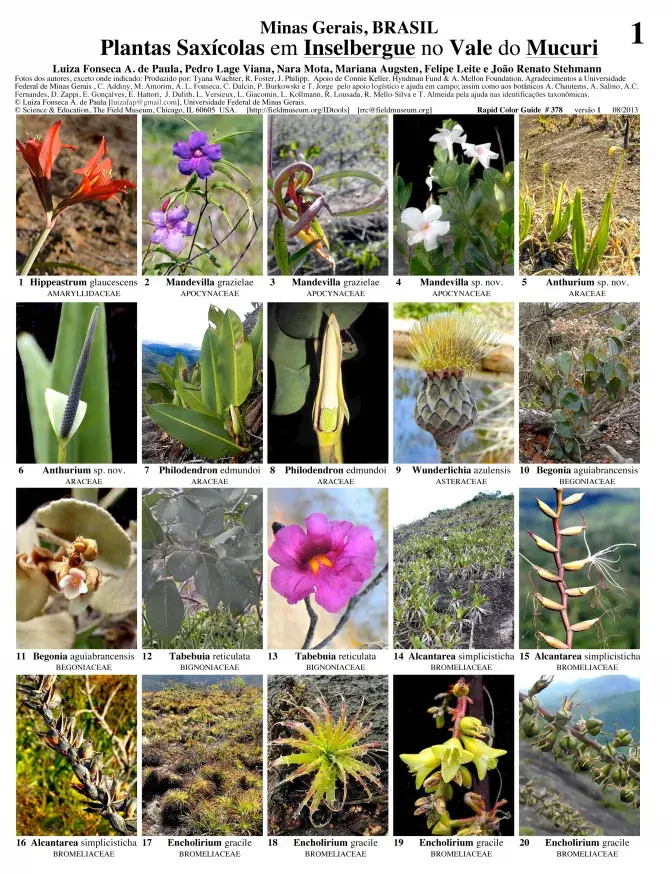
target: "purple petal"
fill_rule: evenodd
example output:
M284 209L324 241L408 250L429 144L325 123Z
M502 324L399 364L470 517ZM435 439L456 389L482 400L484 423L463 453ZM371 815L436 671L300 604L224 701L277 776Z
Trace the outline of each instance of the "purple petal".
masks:
M168 236L168 231L164 228L157 228L151 236L150 238L150 242L158 244L164 244Z
M331 550L331 525L326 515L322 513L312 513L305 521L308 538L310 542L311 555L325 554Z
M177 223L185 219L189 212L189 207L179 205L169 210L166 215L166 223L169 228L176 227Z
M221 146L218 144L204 144L201 148L203 155L212 161L216 161L221 159Z
M190 158L189 159L181 160L178 164L178 171L183 175L192 175L196 170L200 159Z
M173 155L183 159L189 159L192 155L192 151L189 146L186 142L176 142L173 147Z
M195 232L195 224L190 222L180 221L175 225L175 229L181 233L185 236L193 236Z
M166 223L165 220L165 216L162 210L153 210L149 212L149 220L154 224L156 228L164 228Z
M200 157L202 158L195 159L195 169L201 179L208 177L213 174L212 166L209 159L205 157Z
M301 527L297 525L288 525L278 531L272 544L268 549L268 553L272 560L286 568L299 569L304 563L304 555L311 556L309 540Z
M335 521L331 523L331 548L333 551L340 552L344 547L346 539L353 526L351 522L347 521Z
M359 579L361 583L369 578L373 572L377 547L371 531L367 526L359 526L352 529L348 536L347 541L341 554L335 562L335 570L346 573L353 579Z
M271 586L278 594L287 599L288 603L293 605L309 596L315 589L315 577L310 571L306 572L286 567L275 566L271 573Z
M200 149L207 144L207 134L203 132L199 131L193 131L190 135L188 141L188 147L192 150Z
M168 233L165 243L165 247L170 251L176 254L180 253L185 244L182 234L175 230L173 230Z
M336 613L343 609L349 601L358 591L362 585L361 581L354 580L342 573L335 572L333 568L321 567L316 577L317 583L315 594L315 602L330 613Z

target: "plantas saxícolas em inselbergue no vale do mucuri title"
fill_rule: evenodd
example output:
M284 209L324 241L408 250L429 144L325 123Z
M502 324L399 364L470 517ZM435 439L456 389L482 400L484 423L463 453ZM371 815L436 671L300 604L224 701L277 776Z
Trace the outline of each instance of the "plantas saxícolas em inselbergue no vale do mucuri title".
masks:
M257 275L261 273L260 200L262 151L262 116L164 116L147 116L143 120L143 208L145 213L143 243L142 273L148 276L223 275L238 274Z
M397 255L394 272L425 276L464 275L468 276L513 274L515 164L506 162L505 143L510 155L513 148L513 119L509 116L488 116L485 120L475 116L460 116L456 119L431 116L418 120L413 116L394 116L395 163L394 192L395 247ZM434 161L428 165L432 145ZM482 136L487 142L476 142Z
M193 488L189 489L145 489L142 502L142 535L143 647L148 648L199 649L258 649L262 647L262 536L263 500L260 489Z

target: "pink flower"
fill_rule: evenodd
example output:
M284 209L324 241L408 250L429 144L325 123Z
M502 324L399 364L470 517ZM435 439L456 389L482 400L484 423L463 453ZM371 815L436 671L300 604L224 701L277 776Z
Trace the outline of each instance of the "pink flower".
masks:
M67 600L72 600L88 592L88 587L86 583L86 575L81 569L72 568L68 574L61 578L58 584L64 595Z
M277 564L271 575L271 587L293 605L314 593L316 603L331 613L339 612L358 591L373 572L377 547L371 530L365 526L355 526L349 521L329 521L323 513L314 513L305 520L306 532L298 525L286 526L277 531L274 541L267 553Z

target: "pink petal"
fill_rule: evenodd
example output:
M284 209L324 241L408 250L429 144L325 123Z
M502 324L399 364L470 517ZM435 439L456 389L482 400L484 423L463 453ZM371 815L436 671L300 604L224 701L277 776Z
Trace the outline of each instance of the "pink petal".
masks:
M321 513L312 513L305 521L308 538L312 555L328 552L331 548L331 524L325 514Z
M353 580L366 581L371 575L374 569L377 546L370 529L365 526L357 526L351 530L344 548L341 554L335 563L335 570L342 572L346 572Z
M333 551L340 552L344 547L346 539L353 528L352 523L347 521L336 521L331 523L331 550Z
M271 571L271 588L287 600L289 604L295 604L309 596L315 589L316 578L311 571L305 572L292 568L277 566Z
M349 601L361 588L362 581L353 580L347 572L337 572L331 568L321 567L319 572L316 576L317 584L315 595L315 602L330 613L336 613L343 609Z
M288 525L278 531L272 544L268 550L268 554L277 564L285 567L299 569L304 563L304 556L309 552L310 544L307 536L301 527L297 525Z

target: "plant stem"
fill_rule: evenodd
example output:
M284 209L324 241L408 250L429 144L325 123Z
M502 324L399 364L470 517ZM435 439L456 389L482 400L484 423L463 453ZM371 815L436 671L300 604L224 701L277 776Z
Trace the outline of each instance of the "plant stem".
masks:
M27 276L29 273L39 253L47 239L52 229L53 225L47 225L42 232L35 243L31 251L27 257L20 272L20 276Z
M554 554L558 575L560 578L557 583L563 609L560 613L565 631L565 642L570 649L572 647L573 637L573 633L568 615L568 598L566 586L564 580L564 575L565 571L561 557L562 539L560 532L560 518L562 511L562 499L563 489L555 489L556 493L556 517L553 521L553 525L555 536L556 553Z
M191 258L202 219L208 204L208 180L206 177L204 185L204 190L205 194L204 198L204 202L199 212L195 230L192 239L187 259L187 263ZM184 273L186 269L186 262L180 267L180 273Z
M310 596L304 599L304 601L309 617L309 626L304 643L302 647L303 650L310 648L313 638L318 619L318 616L314 610L310 602Z
M66 463L67 451L67 443L63 443L59 442L57 463L62 464Z

